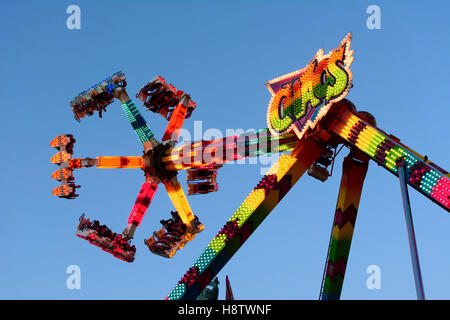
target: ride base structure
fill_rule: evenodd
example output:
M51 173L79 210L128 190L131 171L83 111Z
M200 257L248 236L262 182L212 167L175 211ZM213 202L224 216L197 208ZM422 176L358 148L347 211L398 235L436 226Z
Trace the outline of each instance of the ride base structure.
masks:
M136 249L131 242L160 184L163 184L175 208L168 220L161 220L162 227L144 241L152 253L170 258L203 230L204 226L194 214L177 177L178 171L187 169L188 195L203 194L218 191L217 170L227 162L275 152L285 152L255 187L165 299L195 299L212 280L302 176L305 172L322 181L327 180L334 165L335 158L344 146L350 150L344 160L341 180L319 298L328 300L340 298L364 181L370 161L374 161L399 179L404 207L418 299L425 299L407 186L415 189L436 204L450 212L450 176L448 172L403 144L395 137L378 128L375 119L370 113L358 110L346 97L353 85L350 67L354 53L350 49L351 37L349 33L339 46L326 55L320 49L306 67L270 81L266 84L272 96L267 112L267 128L249 133L208 141L198 141L175 147L184 120L189 118L196 106L189 95L169 84L160 76L147 83L137 95L147 109L166 118L168 125L160 143L156 138L126 91L126 78L123 72L119 72L86 90L72 100L71 107L77 121L98 111L100 117L114 99L120 100L123 110L143 147L143 156L72 158L75 140L71 134L57 136L50 144L59 151L50 161L60 166L51 176L62 183L52 193L58 197L72 199L77 197L73 171L83 167L140 169L144 171L145 179L122 233L115 233L105 226L82 215L75 234L126 262L133 262Z

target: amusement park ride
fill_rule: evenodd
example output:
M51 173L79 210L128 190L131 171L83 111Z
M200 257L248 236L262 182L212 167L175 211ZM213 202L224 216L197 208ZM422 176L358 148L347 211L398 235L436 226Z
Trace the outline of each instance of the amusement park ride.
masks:
M77 121L98 111L100 118L113 99L119 99L126 115L143 146L143 156L80 158L72 158L75 140L71 134L57 136L50 144L59 150L50 160L60 167L51 176L62 183L51 192L58 197L72 199L77 197L73 171L82 167L113 168L136 168L144 171L145 179L122 233L115 233L105 226L82 215L75 234L126 262L133 262L135 255L135 246L130 243L157 190L159 183L163 184L175 208L168 220L161 220L162 227L144 242L152 253L170 258L205 228L193 213L177 177L178 170L187 170L188 195L217 192L217 170L226 162L276 152L285 152L256 186L170 293L166 299L195 299L225 265L305 172L323 182L328 178L336 156L344 145L350 150L343 163L343 171L321 289L320 299L339 299L341 292L363 185L369 161L373 161L399 178L403 199L418 299L424 299L423 288L407 189L407 184L444 209L450 212L450 174L444 170L377 127L375 119L370 113L357 110L353 103L345 98L352 86L351 66L354 51L350 50L351 37L349 33L339 46L326 55L320 49L305 68L274 79L266 84L272 96L267 112L267 129L209 141L198 141L175 147L184 120L189 118L196 105L187 94L166 83L162 77L157 77L142 88L137 95L147 109L160 114L169 121L160 143L156 138L126 91L126 79L123 72L118 72L79 94L70 104Z

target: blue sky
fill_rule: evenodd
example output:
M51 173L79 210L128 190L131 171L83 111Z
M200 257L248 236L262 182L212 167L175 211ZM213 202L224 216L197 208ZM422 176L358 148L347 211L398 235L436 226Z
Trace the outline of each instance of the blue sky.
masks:
M169 1L74 1L18 1L1 3L0 35L3 120L0 129L2 177L0 181L3 249L0 267L1 299L163 299L260 179L261 164L226 165L219 170L219 193L189 197L190 205L207 228L170 260L149 253L142 240L160 227L159 220L168 218L173 207L163 188L159 190L135 236L137 251L135 262L127 265L73 235L81 213L99 220L118 232L123 229L143 179L141 170L103 170L91 168L75 171L76 183L83 185L76 200L59 199L50 194L57 183L49 177L56 168L49 160L55 152L48 144L57 134L72 133L76 139L74 158L113 155L142 155L142 148L116 101L101 118L90 117L76 123L69 106L70 100L81 91L119 70L126 72L130 96L134 96L142 85L158 75L191 95L198 107L184 127L192 131L194 120L203 120L203 129L263 128L270 95L264 85L266 81L303 67L320 47L327 52L336 46L348 32L352 32L355 61L352 65L354 85L348 96L360 110L370 111L377 119L379 128L400 138L402 142L448 170L449 166L448 130L450 87L448 2L369 1ZM346 151L338 158L333 177L324 183L305 175L290 192L220 273L220 299L224 299L225 275L229 274L235 297L239 299L318 299L340 179L341 163ZM372 162L369 168L361 201L341 299L416 299L415 290L399 185L394 176ZM426 297L433 299L449 299L450 276L448 255L450 219L449 214L414 190L410 190L411 200ZM70 264L81 267L81 290L67 290L65 270ZM73 3L81 7L81 30L68 30L66 8ZM366 8L373 3L381 8L381 30L368 30ZM368 290L366 268L374 264L381 268L381 290ZM141 110L155 134L160 139L167 122L161 116ZM179 180L185 188L185 173L179 173Z

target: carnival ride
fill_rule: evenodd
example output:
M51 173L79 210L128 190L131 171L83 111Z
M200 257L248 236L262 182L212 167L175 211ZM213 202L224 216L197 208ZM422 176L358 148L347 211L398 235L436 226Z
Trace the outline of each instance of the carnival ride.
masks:
M128 262L134 261L136 249L131 243L136 229L140 224L156 192L159 182L163 183L176 210L171 212L171 217L167 220L161 220L162 227L144 241L152 253L170 258L205 227L193 213L182 188L177 179L177 171L187 169L187 177L188 195L203 194L219 190L216 180L218 170L223 163L266 153L275 150L270 144L276 141L278 151L288 150L295 144L296 138L292 134L282 138L272 137L267 129L210 141L200 141L186 144L180 147L173 148L179 137L179 133L185 119L189 117L196 106L187 94L166 83L162 77L157 77L145 85L137 95L147 109L162 115L169 121L161 142L157 141L149 127L126 91L126 78L124 72L118 72L84 91L72 100L70 104L76 120L80 121L83 117L93 115L96 110L101 117L106 108L116 98L121 101L122 108L143 146L143 157L134 156L83 158L72 158L75 140L72 134L60 135L51 141L50 145L60 151L51 158L52 163L57 164L60 168L52 174L52 178L62 183L51 192L61 198L74 199L79 196L75 190L81 186L75 184L74 170L85 167L142 169L145 175L145 179L128 219L126 227L121 234L113 232L105 225L101 225L98 220L91 221L82 214L75 234L118 258Z
M335 300L340 298L362 189L369 161L373 161L399 178L401 188L409 239L417 295L418 299L425 299L406 183L444 209L450 211L450 177L449 173L405 145L396 137L385 132L377 127L375 119L370 113L357 110L353 103L345 98L352 85L352 74L349 67L353 60L353 52L349 49L352 35L348 34L337 49L324 56L321 49L305 68L267 82L267 86L272 95L267 114L268 125L271 133L279 137L289 135L293 131L298 139L290 154L283 154L256 186L165 299L171 300L194 299L232 257L305 172L322 181L328 178L328 165L333 165L335 156L345 146L351 150L344 160L340 187L320 292L320 300Z
M137 95L147 109L163 116L169 121L161 143L156 140L145 120L125 91L126 79L122 71L83 92L70 103L77 120L98 111L100 117L115 97L120 100L124 111L143 146L143 157L122 157L72 158L75 139L69 134L56 137L50 144L60 151L50 160L61 167L51 176L62 184L52 191L56 196L72 199L77 197L73 170L84 167L111 168L138 168L144 171L145 179L122 235L118 234L94 221L81 217L76 234L117 257L129 262L134 261L135 247L131 245L131 240L153 198L159 183L163 183L176 209L169 220L161 220L163 227L145 241L151 252L169 258L205 228L192 211L177 177L177 171L187 170L188 194L202 194L217 191L217 169L227 162L274 152L285 152L261 180L170 293L166 299L195 299L225 265L305 172L321 181L326 181L334 165L334 159L344 146L350 150L344 160L341 182L320 293L320 299L339 299L341 292L363 185L370 159L399 178L403 198L418 298L424 299L420 270L406 183L446 210L450 212L450 174L440 167L403 144L395 137L378 128L375 119L370 113L357 110L353 103L345 98L352 85L352 75L349 67L353 60L350 48L351 37L350 33L336 49L325 55L321 49L305 68L267 82L267 86L272 95L268 110L268 128L244 134L208 141L198 141L175 147L184 119L188 118L196 106L187 94L166 83L162 77L158 77L143 87Z

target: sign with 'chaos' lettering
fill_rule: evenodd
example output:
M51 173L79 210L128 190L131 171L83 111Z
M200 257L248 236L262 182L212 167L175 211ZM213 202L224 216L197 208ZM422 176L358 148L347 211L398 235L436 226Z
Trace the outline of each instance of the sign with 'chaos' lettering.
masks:
M341 100L346 96L352 85L352 74L349 68L353 60L353 52L350 48L352 35L348 34L336 49L323 56L323 49L319 50L311 61L305 68L271 80L266 84L272 96L267 113L267 124L273 135L285 135L293 130L300 140L308 128L314 128L318 122L328 111L331 105Z

